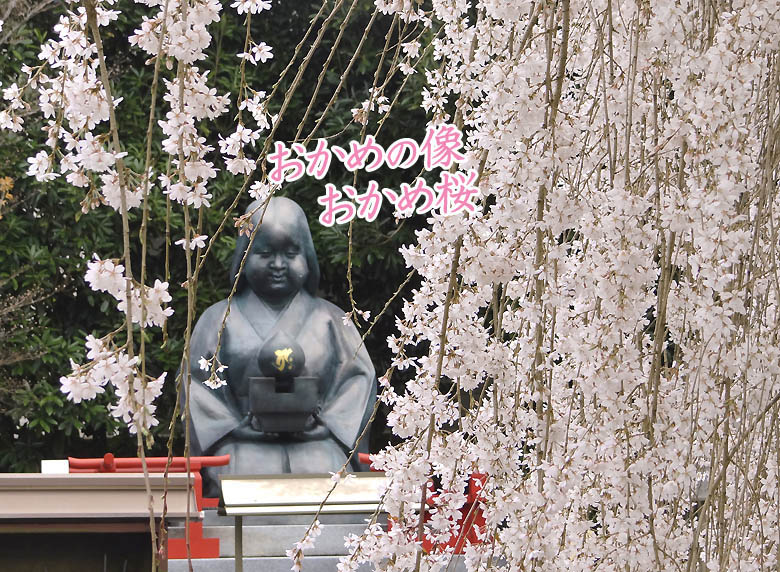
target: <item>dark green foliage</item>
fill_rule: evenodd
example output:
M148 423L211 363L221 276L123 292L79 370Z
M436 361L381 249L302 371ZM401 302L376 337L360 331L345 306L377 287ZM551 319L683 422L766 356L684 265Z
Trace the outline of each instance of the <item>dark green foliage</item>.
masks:
M82 215L80 205L85 193L59 179L44 185L26 177L27 160L41 145L39 116L29 114L22 134L0 133L0 176L13 180L13 200L0 206L0 280L11 277L0 289L0 302L36 289L47 296L14 316L16 330L0 352L0 359L11 352L38 352L39 356L0 367L0 471L36 471L40 459L101 455L109 450L119 455L135 455L135 439L109 415L110 389L95 401L72 404L59 391L59 376L69 373L69 358L80 363L84 358L83 339L88 332L100 336L121 327L123 315L116 311L113 297L91 291L83 279L87 261L95 252L103 258L122 256L121 218L106 205ZM356 306L376 316L408 272L396 249L413 240L413 231L422 221L413 219L401 224L392 219L390 206L385 204L376 223L356 222L353 229L352 273ZM126 39L146 7L125 1L118 3L123 13L118 25L106 31L104 41L115 96L125 98L119 108L120 134L132 170L142 171L152 71L144 55L128 47ZM324 228L316 222L322 207L315 202L327 183L352 184L354 177L334 162L325 182L305 177L282 192L300 203L308 215L322 271L321 295L347 310L347 226ZM185 265L182 249L170 246L171 293L176 314L169 320L166 344L159 329L148 330L147 373L155 376L168 371L168 380L157 411L162 424L155 428L151 454L164 455L175 398L174 378L182 352L186 315ZM246 68L250 86L269 92L320 5L314 2L275 2L272 12L253 18L253 37L272 46L275 57L266 65ZM366 98L391 19L379 18L345 87L316 137L340 136L329 141L344 146L360 136L360 125L353 123L350 110ZM235 124L235 95L239 76L238 53L243 51L244 23L227 5L221 21L212 28L210 85L233 93L231 111L202 131L216 148L219 135L231 132ZM58 7L35 17L0 48L0 81L4 87L20 79L20 63L37 63L38 46L56 22ZM228 268L236 238L231 217L199 277L196 315L229 293ZM333 92L371 16L374 3L367 0L360 4L327 74L304 133L308 133ZM346 8L325 36L274 139L289 141L294 137ZM413 94L419 93L419 74L396 104L395 118L383 126L379 141L385 145L404 135L422 139L425 119ZM157 188L151 198L146 283L165 278L166 234L166 201ZM212 208L204 211L203 234L213 235L242 182L224 171L211 185ZM397 301L366 343L380 376L391 360L384 340L394 330L393 311L401 306ZM401 182L412 182L417 172L358 173L356 187L361 190L372 177L384 187L398 188ZM131 212L133 273L140 276L140 210ZM183 214L175 205L171 219L171 242L183 237ZM373 432L372 451L388 438L381 419ZM297 67L282 83L271 107L277 111ZM165 172L165 156L154 146L155 173ZM391 100L401 80L397 78L389 86ZM183 438L177 438L175 454L183 453ZM251 199L245 195L239 205L239 215ZM159 97L158 117L168 109ZM214 153L211 158L222 168L222 160Z

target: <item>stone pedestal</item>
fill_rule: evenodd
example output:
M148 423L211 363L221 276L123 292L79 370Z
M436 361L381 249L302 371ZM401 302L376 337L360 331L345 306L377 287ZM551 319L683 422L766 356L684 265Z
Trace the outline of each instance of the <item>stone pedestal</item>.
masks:
M284 553L301 539L311 521L311 515L281 516L244 517L243 532L244 572L289 572L293 562ZM312 549L306 550L302 565L302 572L336 572L340 557L347 553L343 539L349 534L361 534L365 528L365 521L372 515L367 514L325 514L320 517L322 532ZM221 555L219 559L192 559L193 572L235 572L235 561L233 557L234 537L234 518L217 516L216 510L206 510L204 522L204 535L220 538ZM168 572L189 572L187 560L170 560ZM455 555L446 572L466 572L463 557ZM183 522L173 522L169 531L171 539L183 536ZM359 572L371 572L373 567L365 564L358 568ZM383 517L382 524L387 525Z
M292 562L286 555L286 551L302 539L312 519L309 515L244 517L243 530L244 572L289 572ZM303 572L335 572L340 556L347 554L343 539L350 534L361 534L365 528L365 520L370 518L370 514L332 514L320 516L322 531L313 548L304 552ZM220 538L220 559L193 559L193 572L233 572L235 568L234 553L234 517L219 517L214 510L206 510L204 522L204 535ZM188 564L186 560L169 561L169 572L188 572ZM170 538L182 537L184 533L183 523L179 520L169 528ZM362 566L361 572L370 570L369 566Z

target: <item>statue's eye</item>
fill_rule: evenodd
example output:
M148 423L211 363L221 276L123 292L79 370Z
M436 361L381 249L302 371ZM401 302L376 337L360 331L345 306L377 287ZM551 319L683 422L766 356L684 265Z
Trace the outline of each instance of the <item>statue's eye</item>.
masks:
M287 250L287 254L289 257L293 257L298 255L300 251L296 248L291 248Z
M262 257L267 258L271 256L271 252L269 251L261 251L257 253L257 254Z

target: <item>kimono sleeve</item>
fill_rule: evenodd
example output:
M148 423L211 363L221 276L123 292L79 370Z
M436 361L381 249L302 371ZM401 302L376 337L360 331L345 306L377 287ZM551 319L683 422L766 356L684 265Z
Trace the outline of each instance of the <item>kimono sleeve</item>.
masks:
M328 328L331 334L334 356L336 360L336 369L333 382L327 395L324 400L319 417L345 449L351 449L369 418L376 400L376 387L374 367L357 331L352 323L344 324L342 320L343 312L336 307L328 304L329 323Z
M224 303L218 303L206 310L197 322L191 337L190 364L189 404L191 421L190 425L192 442L193 454L199 455L210 454L213 446L241 423L241 416L232 394L226 384L217 389L212 389L204 384L210 373L201 369L198 363L201 357L211 359L215 352L220 328L226 307ZM186 377L183 381L186 392L187 382Z

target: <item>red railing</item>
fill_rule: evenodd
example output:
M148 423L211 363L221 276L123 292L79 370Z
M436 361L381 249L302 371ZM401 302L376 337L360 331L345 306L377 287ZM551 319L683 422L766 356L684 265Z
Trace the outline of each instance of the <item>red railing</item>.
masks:
M454 553L462 554L467 543L474 544L483 542L478 535L479 531L484 529L486 521L482 510L479 505L481 489L485 482L486 475L478 473L472 473L468 483L466 504L460 509L461 516L458 521L458 534L453 536L445 543L434 543L427 539L422 539L422 548L427 552L437 552L449 548L454 548ZM369 454L359 453L357 458L361 464L368 465L371 471L379 471L372 466ZM433 489L433 485L429 483L430 494L427 498L427 506L435 506L437 494ZM388 519L388 528L392 528L392 519ZM430 520L430 514L426 513L424 521Z
M479 503L481 496L480 491L486 480L486 475L473 472L469 479L466 502L460 509L461 516L458 520L458 535L452 535L446 543L440 543L434 544L425 537L422 542L423 549L427 552L438 552L447 548L454 548L454 554L462 554L467 543L472 544L478 544L483 542L478 535L478 531L483 531L486 523L482 509ZM435 491L427 500L428 506L435 506L435 500L438 495ZM430 520L430 516L426 511L425 521Z
M143 471L142 459L138 458L117 458L111 453L106 453L103 458L78 458L68 457L70 473L137 473ZM194 490L196 502L196 510L200 511L206 508L217 508L219 498L208 498L203 496L203 484L200 470L205 467L226 466L230 461L230 454L221 456L210 456L190 457L189 462L190 473L194 476ZM189 521L190 556L194 558L219 558L219 538L203 538L202 521ZM147 470L151 473L164 473L167 467L169 472L182 473L187 471L187 457L172 457L169 465L169 457L146 457ZM187 552L185 538L168 539L168 559L187 559Z

